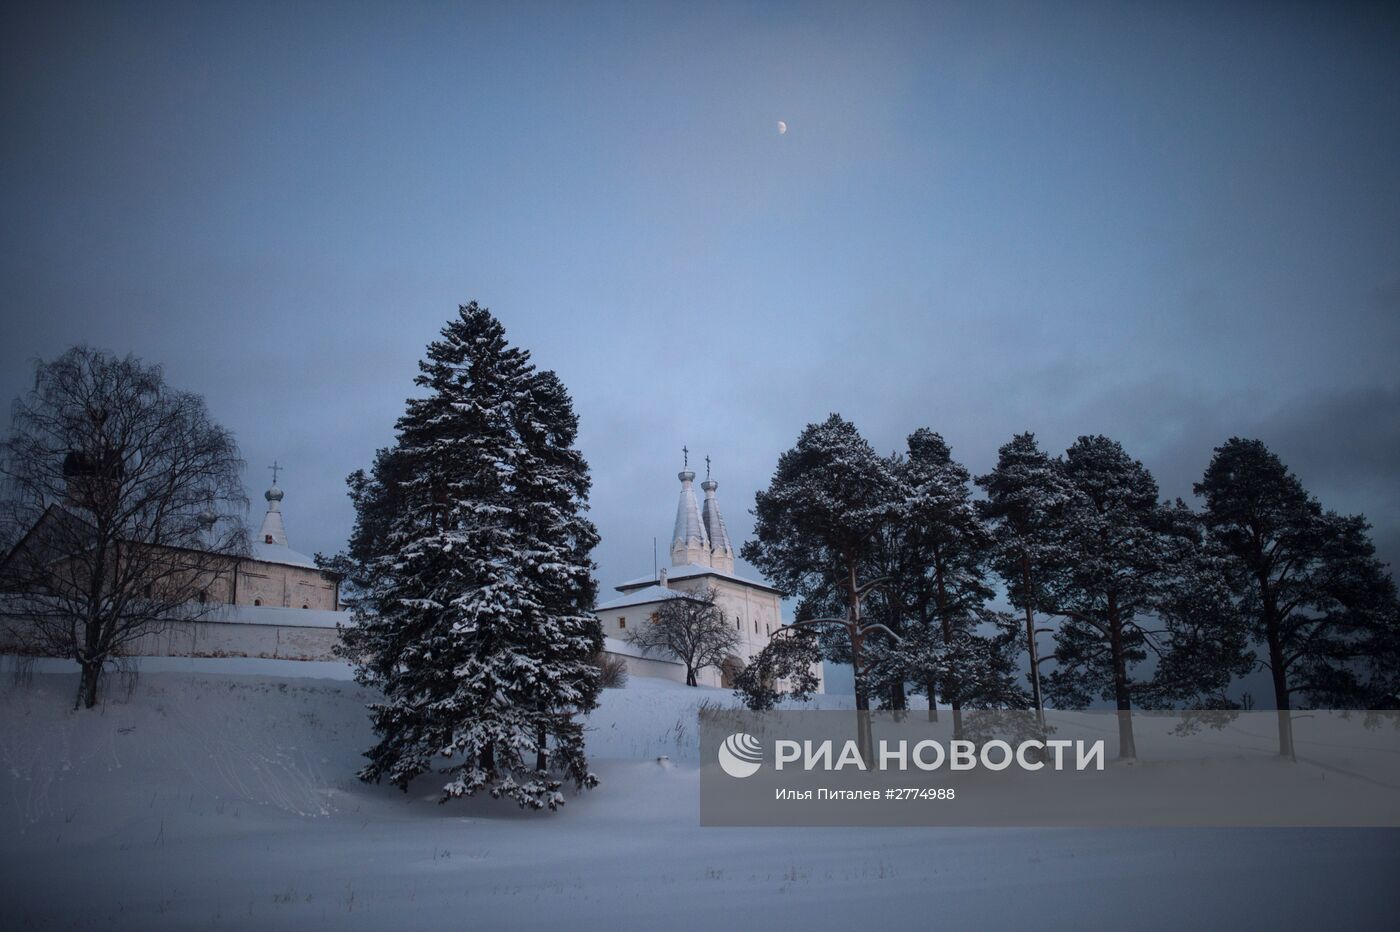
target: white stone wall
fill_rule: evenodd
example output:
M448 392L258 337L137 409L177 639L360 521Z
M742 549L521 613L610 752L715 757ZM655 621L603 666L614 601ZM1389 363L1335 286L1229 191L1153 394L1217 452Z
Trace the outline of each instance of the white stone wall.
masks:
M340 638L335 628L207 622L172 622L162 630L145 635L131 646L127 653L136 656L250 657L301 660L336 660L332 650Z
M706 576L669 581L669 587L678 591L695 592L709 585L716 590L716 605L724 615L726 623L734 627L740 636L740 645L736 653L741 663L746 664L768 644L772 636L782 625L781 598L775 593L717 577ZM621 640L631 631L648 622L661 603L651 602L602 612L599 616L606 637ZM723 684L721 671L714 668L707 668L698 674L700 685L719 687ZM658 675L684 683L684 665L678 665L679 673L668 669L662 670L638 671L638 675ZM815 671L821 682L822 670L819 663ZM818 691L824 691L824 681ZM625 627L619 624L623 619L626 623Z
M335 582L317 569L245 560L239 566L236 588L236 604L243 606L258 606L333 611L338 608Z
M173 620L153 627L122 649L127 656L249 657L306 660L336 660L332 649L340 640L336 622L345 623L351 619L350 613L279 608L255 608L236 606L219 606L197 620ZM32 638L28 637L21 621L11 621L0 627L0 651L23 651Z

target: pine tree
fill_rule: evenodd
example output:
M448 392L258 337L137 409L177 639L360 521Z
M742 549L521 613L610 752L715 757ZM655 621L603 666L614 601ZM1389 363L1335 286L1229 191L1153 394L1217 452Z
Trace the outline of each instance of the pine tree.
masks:
M487 792L535 809L562 805L562 776L582 787L597 784L587 767L578 715L596 706L599 673L589 660L602 648L601 628L589 612L597 591L589 555L598 538L585 514L590 483L585 462L574 446L578 425L567 392L553 373L535 370L526 351L508 345L502 325L475 302L461 308L428 349L416 383L426 394L408 401L392 448L379 454L370 477L351 477L358 518L350 552L365 567L366 595L344 637L346 654L356 662L359 681L382 690L384 699L370 708L378 740L361 775L371 781L386 779L404 789L438 759L452 779L443 787L443 799Z
M783 453L769 488L756 494L755 535L744 547L741 555L780 587L800 597L799 622L815 613L839 607L848 619L858 618L862 582L859 577L875 536L890 517L894 485L886 464L851 423L833 413L825 422L806 426L793 449ZM855 673L856 705L858 712L869 709L869 686L863 635L852 629L842 632Z
M867 679L872 696L879 696L880 707L902 713L908 709L908 684L912 681L924 682L925 676L911 674L909 664L914 655L900 647L904 639L919 632L917 605L920 593L928 587L921 585L922 568L913 562L919 555L913 547L905 523L899 520L898 510L902 487L899 480L905 461L904 455L897 452L886 458L887 468L896 485L890 520L883 523L872 539L861 574L864 579L885 579L885 583L870 591L862 607L862 614L869 621L884 625L898 638L873 638L865 643ZM848 663L849 646L830 638L829 657Z
M969 472L952 458L948 445L938 433L922 427L908 437L908 452L895 470L901 493L895 522L902 535L907 588L913 617L904 627L906 637L894 653L903 660L903 673L929 696L930 719L936 718L936 702L940 697L952 707L955 736L961 737L963 707L994 707L1019 697L1014 684L1014 642L1002 636L985 637L986 627L1005 628L1004 620L984 609L993 592L986 580L993 545L971 497Z
M817 638L810 630L799 630L782 637L773 638L739 673L735 680L735 693L751 711L769 711L785 698L807 701L821 684L813 671L822 658L822 650Z
M1029 657L1029 676L1036 713L1043 723L1044 702L1040 679L1040 658L1036 637L1036 613L1043 610L1043 588L1047 553L1053 545L1059 513L1069 499L1070 492L1059 463L1040 449L1032 432L1017 435L999 449L996 468L976 480L988 497L978 507L991 532L994 546L993 565L1005 583L1011 603L1024 614L1025 642Z
M1180 500L1162 509L1163 524L1160 535L1163 571L1155 584L1153 611L1159 624L1145 632L1147 643L1156 653L1158 661L1153 676L1140 693L1141 704L1152 707L1203 710L1227 710L1241 707L1227 693L1234 679L1248 674L1253 667L1245 619L1232 600L1225 563L1219 551L1207 542L1202 518Z
M1046 556L1051 573L1044 583L1045 610L1064 618L1055 636L1057 669L1045 680L1047 694L1063 706L1084 707L1095 697L1113 700L1119 712L1119 757L1136 758L1130 711L1133 704L1133 667L1147 658L1147 632L1139 617L1149 611L1163 570L1160 531L1163 521L1156 482L1142 464L1130 458L1118 443L1104 436L1084 436L1066 452L1065 473L1074 493L1062 512L1053 552Z
M1338 708L1379 703L1394 689L1396 633L1400 628L1394 583L1376 557L1364 518L1328 512L1261 441L1232 438L1217 449L1195 493L1205 498L1205 522L1212 541L1222 552L1237 605L1266 654L1258 663L1270 671L1279 718L1279 752L1292 756L1291 708L1324 702Z

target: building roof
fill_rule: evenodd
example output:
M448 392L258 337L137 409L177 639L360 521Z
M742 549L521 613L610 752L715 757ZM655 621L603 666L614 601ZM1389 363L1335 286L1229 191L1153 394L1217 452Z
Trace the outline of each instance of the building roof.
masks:
M276 484L274 472L274 483L264 494L268 507L257 535L250 543L250 558L261 562L309 568L318 568L313 558L290 548L280 507L285 494Z
M284 544L269 544L260 539L251 543L249 555L251 559L261 562L310 568L318 568L313 558L293 550Z
M730 560L733 558L733 549L715 493L718 487L718 481L708 478L701 484L705 494L703 509L703 522L710 541L712 553L718 554Z
M686 564L665 569L668 580L674 580L712 576L782 595L783 591L766 583L760 582L743 577L735 573L724 571L714 567L695 564ZM615 587L618 591L625 592L647 586L659 588L659 574L653 574L624 582Z
M610 637L604 637L604 649L607 653L650 660L665 663L670 663L683 666L682 661L663 651L648 653L622 639Z
M602 611L609 611L682 597L684 593L654 584L601 604L595 608L595 612Z
M672 548L673 552L678 549L697 548L705 552L710 550L710 542L693 489L694 472L687 469L678 474L682 486L674 526Z

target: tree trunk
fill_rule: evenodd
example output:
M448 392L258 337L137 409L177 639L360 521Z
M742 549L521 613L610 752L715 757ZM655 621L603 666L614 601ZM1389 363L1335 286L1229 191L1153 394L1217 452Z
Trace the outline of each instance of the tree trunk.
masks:
M537 750L536 765L535 769L540 772L545 772L548 768L547 741L547 730L541 725L537 731Z
M1110 590L1108 597L1108 616L1110 632L1110 642L1114 675L1114 688L1118 720L1119 742L1119 759L1131 760L1136 758L1135 741L1131 717L1131 704L1119 611L1115 593Z
M925 684L928 697L928 704L927 721L932 722L939 722L939 715L937 705L937 683L935 677L929 676ZM921 594L920 601L920 623L926 629L929 624L926 607L927 599Z
M1040 731L1044 734L1045 728L1044 706L1041 689L1038 652L1035 634L1034 611L1031 595L1033 581L1030 568L1029 556L1023 552L1022 557L1022 577L1025 606L1025 614L1027 641L1033 698L1037 721Z
M896 720L903 720L904 714L908 707L906 691L904 683L898 682L891 686L889 699L890 707L896 714Z
M939 715L936 698L937 692L937 684L935 679L931 678L924 684L929 698L927 716L929 722L939 722Z
M1263 604L1266 634L1278 722L1279 756L1296 759L1291 723L1291 697L1287 682L1287 673L1282 640L1276 617L1276 609L1272 593L1265 586Z
M869 703L866 684L864 680L862 655L863 637L860 632L861 616L854 560L848 556L848 585L849 623L848 630L851 643L852 662L854 681L858 747L864 759L868 762L873 759L873 738L870 728Z
M934 565L935 571L936 595L937 605L945 646L951 647L953 635L951 620L948 615L947 597L942 560L936 556ZM953 719L953 740L962 739L962 709L960 697L955 692L949 698Z
M102 662L82 661L79 688L74 708L91 708L95 705L97 700L99 679L104 665Z

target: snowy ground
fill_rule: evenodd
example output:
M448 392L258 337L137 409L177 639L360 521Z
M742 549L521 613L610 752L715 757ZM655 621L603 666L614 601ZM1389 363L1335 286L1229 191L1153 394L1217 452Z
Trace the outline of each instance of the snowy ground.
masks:
M423 780L410 794L361 784L352 776L370 736L362 706L367 698L339 665L252 661L146 660L135 684L113 681L100 711L70 712L76 678L69 672L37 672L30 683L0 682L0 928L262 929L533 928L844 928L898 924L910 929L1027 926L1034 928L1394 928L1400 832L1373 830L699 829L695 713L699 702L730 704L730 694L634 678L626 690L610 691L590 721L590 752L603 785L553 814L532 814L486 800L437 805L433 781Z

